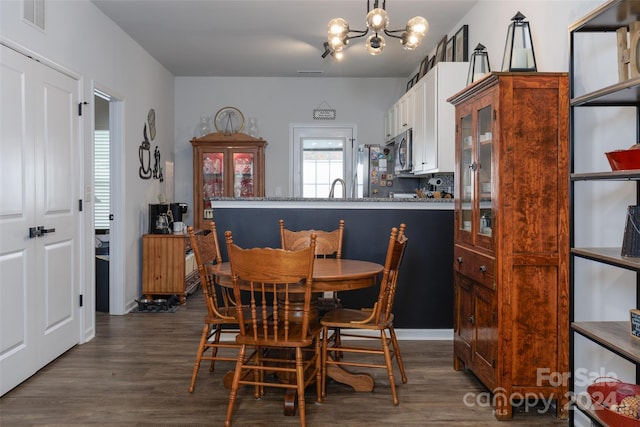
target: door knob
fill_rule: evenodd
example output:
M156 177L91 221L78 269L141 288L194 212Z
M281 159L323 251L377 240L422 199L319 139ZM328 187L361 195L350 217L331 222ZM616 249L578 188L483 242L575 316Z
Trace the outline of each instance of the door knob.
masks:
M40 231L41 235L49 233L51 233L55 232L55 228L47 229L46 230L44 226L39 226L38 229Z

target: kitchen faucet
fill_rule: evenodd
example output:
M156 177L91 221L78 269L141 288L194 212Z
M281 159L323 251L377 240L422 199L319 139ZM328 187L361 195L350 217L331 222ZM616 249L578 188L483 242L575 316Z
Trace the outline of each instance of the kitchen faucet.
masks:
M342 185L342 198L346 198L346 182L341 178L337 178L332 182L331 187L331 189L328 197L330 198L334 198L334 189L337 182L340 182Z

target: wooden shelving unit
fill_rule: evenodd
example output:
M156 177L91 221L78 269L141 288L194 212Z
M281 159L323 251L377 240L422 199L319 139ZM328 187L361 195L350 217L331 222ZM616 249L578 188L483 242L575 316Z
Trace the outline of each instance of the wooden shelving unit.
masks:
M576 229L576 218L580 215L575 206L576 190L575 182L622 181L636 181L637 202L640 202L640 170L609 172L611 171L574 172L576 155L581 150L581 143L576 136L576 131L581 125L576 109L587 107L636 107L636 135L640 135L640 78L634 78L575 96L576 86L575 70L576 66L576 46L580 41L578 33L610 33L635 21L640 20L640 16L633 12L634 1L629 0L611 0L569 27L570 53L570 120L571 158L570 191L571 195L570 228L570 270L570 373L575 372L576 345L575 336L579 335L605 349L634 364L636 372L636 383L640 383L640 341L631 337L629 321L576 321L576 296L581 293L581 284L576 281L576 257L594 262L636 272L635 291L635 309L640 305L640 273L640 258L625 257L621 255L621 247L574 247L575 237L580 231ZM577 398L573 408L584 414L596 425L607 425L589 408ZM572 374L569 386L570 393L575 393L577 387ZM570 426L575 425L575 411L570 411ZM589 72L589 67L580 67L582 73Z

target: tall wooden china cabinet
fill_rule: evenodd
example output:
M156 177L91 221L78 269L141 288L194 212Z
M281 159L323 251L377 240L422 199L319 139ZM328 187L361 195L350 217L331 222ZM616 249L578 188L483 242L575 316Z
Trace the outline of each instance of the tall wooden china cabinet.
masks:
M265 151L267 141L242 133L225 134L220 131L190 140L193 147L194 211L194 228L199 229L205 229L207 223L213 219L213 205L211 199L217 197L264 197Z
M454 369L470 369L492 393L496 419L511 419L514 405L527 404L522 398L557 400L557 416L566 418L567 384L557 378L568 371L568 81L566 73L492 73L448 99L456 108L456 162L454 254Z

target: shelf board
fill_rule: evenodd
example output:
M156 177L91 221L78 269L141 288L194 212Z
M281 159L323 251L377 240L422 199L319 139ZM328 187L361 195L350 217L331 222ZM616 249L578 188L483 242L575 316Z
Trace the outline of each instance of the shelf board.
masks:
M627 26L631 23L640 19L640 17L634 4L638 0L612 0L597 8L587 15L569 27L569 32L600 32L613 31L623 26Z
M606 87L600 89L593 92L587 93L578 97L571 99L570 106L638 106L640 103L640 77L638 77Z
M628 360L638 364L640 363L640 341L630 336L630 321L597 321L595 322L574 322L570 325L574 331L588 338L594 342Z
M604 172L576 173L571 174L571 181L602 180L633 181L640 180L640 169L638 170L610 171Z
M627 269L636 271L640 271L640 258L636 257L630 257L622 256L620 247L611 248L610 246L606 248L571 248L571 254L584 258Z
M580 399L576 399L575 406L588 417L589 417L592 422L596 423L597 426L609 427L609 424L606 423L599 418L594 410L584 405L580 402Z

